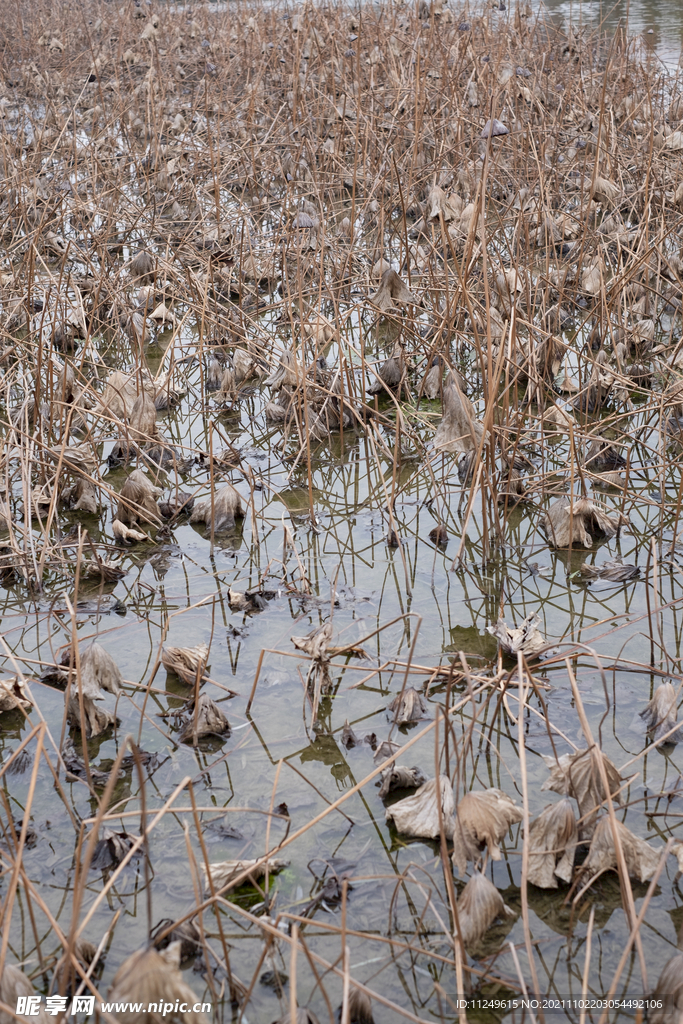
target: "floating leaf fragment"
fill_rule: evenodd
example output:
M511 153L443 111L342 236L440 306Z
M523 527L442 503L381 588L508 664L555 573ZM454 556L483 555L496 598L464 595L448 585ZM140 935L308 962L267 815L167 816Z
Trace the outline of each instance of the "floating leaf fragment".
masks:
M215 889L222 889L227 886L240 875L247 872L247 878L241 881L240 885L246 884L250 880L256 881L264 875L267 869L270 874L275 874L288 866L289 862L279 858L271 858L267 861L255 860L233 860L208 864L211 880ZM207 872L205 867L202 863L201 868L205 883L205 891L209 890Z

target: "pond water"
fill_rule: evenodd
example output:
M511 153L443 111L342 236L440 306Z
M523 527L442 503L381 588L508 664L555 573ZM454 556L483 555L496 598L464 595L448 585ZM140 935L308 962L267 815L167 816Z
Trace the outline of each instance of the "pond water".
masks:
M0 589L5 673L23 672L34 711L3 714L0 741L5 849L12 851L20 821L31 822L8 938L8 954L47 991L51 963L72 923L75 883L84 887L77 917L83 938L106 945L96 984L105 992L121 962L160 924L194 914L205 893L203 864L257 858L280 843L281 871L227 894L219 916L203 912L208 951L184 963L184 978L226 1021L269 1024L288 1010L292 961L286 940L267 948L257 919L302 924L296 967L299 999L326 1021L342 1000L345 951L352 976L372 990L376 1024L399 1020L456 1021L458 995L449 896L439 843L401 835L387 819L377 777L355 789L383 761L374 754L383 740L398 743L397 763L449 775L458 794L496 786L535 816L557 797L543 789L550 759L586 746L587 729L626 780L618 820L657 848L683 834L683 745L654 746L639 716L663 679L681 687L683 580L680 544L681 452L663 428L661 395L681 338L681 311L662 300L656 311L654 391L619 392L605 411L605 428L628 453L627 479L588 481L588 491L628 523L610 538L568 551L554 549L542 527L543 514L561 492L581 489L576 473L593 420L576 411L576 433L547 433L534 415L523 430L527 500L499 505L461 479L458 455L433 452L442 400L416 400L442 287L436 266L410 269L410 285L426 297L406 328L401 311L382 317L366 297L376 286L369 273L380 250L403 271L403 220L396 197L386 204L392 227L377 226L377 211L335 184L324 199L330 234L348 217L364 238L363 266L355 265L353 287L325 299L308 249L282 256L296 286L246 287L239 297L202 298L195 262L177 263L168 238L157 235L142 167L127 150L117 227L128 232L108 271L126 289L123 267L144 243L168 276L175 326L148 329L139 346L115 325L97 327L95 349L72 357L80 375L98 395L112 369L170 375L179 399L156 417L156 430L188 461L175 471L139 462L165 493L190 492L199 500L231 481L247 509L235 530L217 533L179 517L165 532L143 525L149 541L117 547L112 530L116 497L133 465L116 465L120 428L91 412L84 437L95 444L104 496L97 514L60 507L46 551L39 522L24 528L25 454L8 416L34 393L21 359L10 363L4 393L7 481L22 569ZM483 1000L518 998L524 987L559 1001L607 995L631 928L617 874L607 871L573 903L580 887L522 891L522 823L504 833L501 858L487 860L486 871L508 906L470 958ZM315 358L324 353L329 373L344 365L349 393L362 396L403 331L412 390L408 399L370 398L383 417L319 440L269 422L265 409L277 392L263 380L294 341L315 385ZM282 251L282 225L292 212L280 193L242 189L236 173L208 186L210 126L227 167L231 156L214 107L175 156L195 164L204 189L175 194L210 224L215 204L250 233L256 252ZM683 938L683 888L674 857L668 858L656 885L633 881L635 913L647 904L639 948L629 955L615 992L627 1004L609 1019L640 1020L632 1000L646 996ZM125 682L121 696L102 695L117 722L86 743L64 719L64 693L40 674L70 650L76 638L82 652L94 638L119 665ZM141 767L127 760L111 796L107 827L136 836L151 820L145 857L135 857L118 872L102 867L79 880L81 841L93 825L105 783L86 780L89 769L109 770L130 736L150 756ZM193 689L159 664L162 646L210 647L205 691L229 719L231 734L187 744L178 740ZM522 712L514 661L503 657L490 630L501 617L517 625L534 613L551 652L536 665ZM477 418L486 415L484 375L464 306L448 337L449 360L461 372ZM268 368L221 401L207 386L212 357L234 352L254 342ZM591 378L590 320L583 298L565 332L564 372L584 384ZM327 623L335 651L319 692L309 684L310 662L291 641ZM75 574L76 556L92 559L90 546L128 572L121 580L97 586ZM426 710L419 721L398 727L388 707L408 683L423 692ZM517 214L491 197L491 223L501 228L490 254L510 260ZM640 570L628 582L587 581L580 569L618 558ZM509 362L494 401L503 421L527 391ZM32 286L54 313L59 268L53 257L32 271ZM304 317L319 306L335 325L335 337L305 344ZM658 53L682 20L666 4L651 8ZM89 764L77 780L58 761L68 736ZM32 371L45 387L57 388L62 357L54 353ZM530 1017L482 1005L467 1011L471 1021L522 1020ZM40 722L55 775L30 739L26 754L9 760ZM90 237L69 210L60 229L74 245ZM43 320L33 317L15 344L50 336ZM244 1011L228 999L232 975L251 991ZM32 558L47 557L42 589L30 585ZM69 258L72 277L94 272L78 251ZM548 268L536 251L528 260L536 282ZM547 2L551 13L575 17L577 6ZM4 129L17 133L24 114L17 104ZM562 202L578 219L583 201L568 192ZM40 424L29 434L37 449L50 440ZM247 611L234 596L251 590L260 592ZM438 524L449 533L445 548L429 537ZM556 1019L584 1020L579 1010L564 1008ZM288 127L277 158L287 157Z
M628 26L629 31L642 37L646 49L651 51L668 67L675 69L678 65L683 47L683 5L662 0L617 0L611 3L604 0L545 0L541 3L534 0L534 10L545 9L554 21L596 28L601 27L610 34L619 26Z

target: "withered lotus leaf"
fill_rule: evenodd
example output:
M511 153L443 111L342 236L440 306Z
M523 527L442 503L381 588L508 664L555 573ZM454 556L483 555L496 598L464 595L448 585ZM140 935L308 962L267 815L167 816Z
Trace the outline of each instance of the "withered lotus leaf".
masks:
M655 1001L655 1007L648 1015L648 1020L653 1024L683 1024L683 952L677 952L665 965L660 976L656 987L650 998ZM656 1007L656 1001L662 1000L662 1007Z
M438 838L440 834L440 823L447 839L453 836L455 804L453 789L448 777L442 775L425 783L412 795L397 802L386 810L385 817L387 821L392 821L397 831L403 834L421 838ZM441 803L441 814L439 814L439 799Z
M408 687L403 693L396 696L388 706L388 711L393 713L392 720L397 724L406 724L418 721L426 716L428 707L424 697L414 687Z
M495 626L487 626L487 632L496 637L502 650L508 655L516 657L521 652L526 658L533 658L549 645L538 628L539 617L533 613L524 619L519 627L509 628L503 619L499 619Z
M332 635L333 629L331 622L326 622L322 626L317 627L305 636L292 636L292 642L297 649L302 651L315 660L329 660L328 649Z
M380 798L384 799L389 793L395 789L407 788L415 788L423 785L428 781L426 776L420 768L415 766L409 767L399 765L386 768L381 774L381 785L379 791Z
M378 290L370 296L370 301L381 310L385 311L397 305L404 305L408 304L419 305L418 299L394 270L390 268L383 272Z
M583 497L574 499L564 495L551 505L542 522L542 527L552 546L559 549L574 546L593 547L593 539L609 539L617 535L623 525L628 525L628 518L619 512L609 514L596 502Z
M456 903L460 933L466 947L475 946L485 934L498 917L513 916L513 912L506 905L499 891L487 877L476 870L465 886Z
M162 663L167 670L173 672L188 685L195 685L198 675L200 680L206 677L206 666L209 654L209 647L202 643L192 647L183 647L167 646L162 649Z
M579 807L579 817L587 819L580 825L581 835L585 838L589 838L594 830L597 811L607 797L602 782L597 758L602 758L610 792L615 803L622 804L622 795L618 791L623 781L616 767L608 757L594 747L587 750L579 750L572 754L562 755L557 761L551 757L544 758L550 771L550 777L541 786L542 791L550 790L560 795L575 798Z
M20 969L14 965L6 963L3 969L0 979L0 1002L14 1010L20 997L33 997L37 995L32 983ZM45 1024L52 1019L47 1014L40 1004L43 1000L39 1000L37 1015L32 1016L32 1020L39 1024ZM17 1018L15 1014L0 1009L0 1024L16 1024Z
M33 706L31 701L25 694L25 686L23 680L18 676L0 680L0 713L22 709L28 712Z
M558 887L558 878L568 884L571 880L578 837L578 829L573 807L567 798L555 804L550 805L531 823L527 843L529 852L528 871L528 881L543 889L554 889Z
M437 451L452 452L464 452L475 451L480 447L484 432L483 424L476 419L474 409L470 401L461 391L452 375L449 375L443 394L442 402L443 414L434 437L434 446Z
M188 707L190 715L179 733L179 742L196 744L198 740L208 736L222 736L231 734L228 720L216 703L205 693L201 693L196 702L192 702Z
M492 859L501 860L499 843L512 824L522 821L523 812L507 794L495 787L482 791L472 791L464 795L458 803L453 832L453 848L452 861L460 874L464 874L468 861L477 862L485 845Z
M249 872L247 880L238 883L245 884L250 878L256 880L264 876L267 867L269 874L273 874L287 867L289 862L279 858L270 858L267 863L256 860L233 860L213 863L209 864L210 879L215 889L222 889L229 885L231 881L247 871ZM209 881L205 866L201 865L205 883L205 891L209 889Z
M236 518L243 518L244 512L241 495L231 484L227 484L215 493L213 501L209 498L196 502L195 506L190 518L191 524L203 522L207 529L211 529L212 519L214 530L218 532L234 530Z
M114 713L100 707L90 698L83 694L82 698L83 708L83 715L86 737L91 738L98 736L117 720ZM72 692L69 698L67 708L67 719L73 727L81 729L81 716L79 695Z
M640 713L640 717L644 720L648 732L653 732L655 742L660 743L666 735L665 742L676 743L679 739L679 730L675 730L677 722L677 691L671 683L667 682L659 685L647 706Z
M660 859L662 848L652 846L634 834L622 823L615 819L615 823L629 876L641 882L649 881L654 874ZM588 855L583 865L584 872L593 875L606 870L617 869L618 864L613 827L608 816L604 816L597 822Z
M184 1011L179 1010L173 1014L173 1018L186 1024L206 1024L207 1018L202 1012L195 1012L191 1009L198 1001L196 994L184 980L180 972L180 942L172 942L164 951L151 948L135 952L125 960L114 976L108 992L108 999L129 1005L125 1010L117 1010L117 1020L122 1024L161 1024L170 1018L162 1013L164 1005L179 1003L189 1008ZM149 1010L150 1005L157 1006L158 1010ZM140 1004L144 1009L137 1009Z

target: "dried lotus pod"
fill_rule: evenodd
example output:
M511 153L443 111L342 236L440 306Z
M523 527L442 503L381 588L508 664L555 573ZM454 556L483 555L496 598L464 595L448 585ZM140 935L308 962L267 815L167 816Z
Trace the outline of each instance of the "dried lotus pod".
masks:
M492 860L501 860L499 843L510 827L522 820L523 812L507 794L495 787L482 791L473 791L466 793L458 803L453 830L453 864L462 875L465 871L468 861L477 862L485 845Z
M203 643L192 647L179 647L169 646L162 648L162 663L167 670L176 674L184 682L188 685L195 686L197 679L207 678L206 667L209 654L209 647Z
M425 783L411 796L398 801L386 810L385 819L392 822L399 833L420 838L438 838L440 834L440 820L446 838L450 839L453 835L455 804L453 789L448 776L439 776L438 780L432 779ZM441 804L441 816L437 802L440 798Z
M578 829L573 807L567 798L557 803L547 806L531 824L526 842L528 849L528 881L541 888L554 889L558 887L558 878L569 885L572 876L576 847L578 840Z

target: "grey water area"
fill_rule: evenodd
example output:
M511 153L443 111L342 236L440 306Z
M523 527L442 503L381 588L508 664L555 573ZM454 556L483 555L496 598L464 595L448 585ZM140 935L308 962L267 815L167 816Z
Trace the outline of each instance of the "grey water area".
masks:
M479 500L466 527L458 510L461 492L454 458L439 459L430 468L440 486L439 512L451 536L446 550L435 548L428 536L435 523L433 476L405 440L399 447L395 474L391 440L377 461L370 438L348 432L311 451L311 488L294 442L283 452L263 422L263 389L247 388L232 408L208 416L198 404L200 366L188 368L188 394L179 408L159 416L160 428L177 444L204 449L227 438L252 474L255 517L248 513L239 532L214 538L187 524L174 529L172 539L122 552L129 576L98 594L81 589L75 618L81 644L95 638L114 656L131 688L116 703L118 725L88 743L90 764L105 770L129 733L155 758L146 769L147 813L162 807L184 777L191 777L209 861L256 857L287 830L282 817L270 824L264 812L284 801L293 830L305 825L375 767L369 734L405 745L448 702L465 701L453 721L456 742L472 728L471 753L459 771L463 789L496 786L522 801L516 691L509 690L504 709L494 716L495 698L478 721L462 678L448 693L448 666L484 674L495 666L496 641L486 632L501 610L510 623L535 612L548 642L567 651L596 740L618 767L627 766L649 743L638 715L662 678L680 679L683 581L679 551L663 556L674 537L679 470L653 465L658 429L633 411L632 484L641 494L620 537L570 555L552 550L539 528L541 504L523 502L508 518L504 538L485 549ZM425 1019L440 1019L435 981L455 997L455 974L443 923L449 921L437 844L400 837L388 823L374 782L332 812L287 850L288 866L269 880L274 911L299 913L321 894L331 864L348 864L352 879L346 919L355 976ZM587 925L594 912L588 994L605 994L629 932L617 876L608 872L585 895L577 908L565 903L567 890L528 892L536 973L542 993L567 998L581 996ZM192 910L199 882L189 867L184 823L193 831L192 814L170 812L162 817L150 835L150 878L134 859L95 910L84 936L97 944L119 910L123 913L107 946L102 986L130 951L146 942L149 926ZM67 930L75 871L74 823L57 796L48 767L41 761L30 816L33 839L23 866L56 920ZM39 661L53 661L69 638L71 622L59 579L52 580L39 600L8 584L0 590L3 642L28 676L39 675ZM658 844L683 820L682 747L663 746L636 762L620 817L633 832ZM194 645L210 644L208 692L229 718L233 734L192 747L173 743L173 717L192 690L162 667L145 702L144 696L161 644ZM551 737L542 715L527 713L524 722L530 812L535 815L550 801L541 788L549 772L543 759L585 745L564 663L536 670L548 718L564 735ZM508 941L522 949L520 826L515 826L488 871L514 914L490 933L480 956L497 954L496 972L516 978ZM683 919L683 890L671 857L652 896L643 928L645 957L652 982L674 950ZM334 657L314 730L304 684L308 663L297 659L291 640L330 620L336 645L361 643L361 657ZM427 720L393 729L387 706L402 688L406 658L423 670L410 683L427 689ZM234 973L250 979L262 950L262 935L228 913L225 928ZM138 775L130 764L115 789L113 803L122 818L110 828L135 834L139 826ZM575 575L584 561L595 565L616 556L641 567L641 577L625 584L586 583ZM35 934L20 890L9 943L13 956L36 966ZM35 681L27 686L58 743L62 725L63 693ZM338 925L339 910L320 899L311 914L317 952L333 962L339 955L339 935L315 931L316 919ZM32 775L29 759L3 781L14 818L22 820ZM371 941L375 934L426 944L444 955L439 968ZM274 987L258 983L244 1020L267 1023L277 1018L280 1004ZM3 716L0 749L3 761L28 733L31 723L15 713ZM63 784L75 822L91 820L96 808L86 786L73 781ZM435 743L433 730L397 760L434 774ZM194 343L192 331L162 333L145 354L153 371L172 337L181 357ZM269 593L261 611L231 611L229 592L260 585ZM386 502L393 481L402 552L387 546ZM639 967L634 957L618 986L622 998L644 995ZM74 516L95 540L110 535L108 516ZM90 871L82 913L94 905L109 873ZM562 478L569 458L566 438L545 454ZM230 896L245 909L263 904L252 885ZM181 481L186 489L209 485L207 472L196 467ZM362 742L347 750L341 740L346 720ZM210 999L201 976L187 969L189 983ZM231 476L246 501L253 494L242 475ZM300 965L301 996L314 985ZM648 887L633 883L637 911ZM375 1021L395 1020L391 1012L377 1005ZM258 669L259 678L251 711L245 708ZM122 470L104 476L110 486L120 486ZM463 560L454 570L452 562L464 534ZM499 1019L505 1015L473 1012L471 1019ZM619 493L607 492L604 501L618 508ZM190 840L198 864L203 855L195 836ZM329 979L329 990L340 995L339 979ZM222 1018L236 1020L227 1001ZM427 407L436 422L439 403ZM530 967L520 950L524 976Z
M533 0L532 5L535 10L544 10L556 22L595 29L600 27L608 33L614 32L618 26L626 27L629 32L642 38L645 50L669 69L675 72L683 50L683 4L666 0L578 0Z

